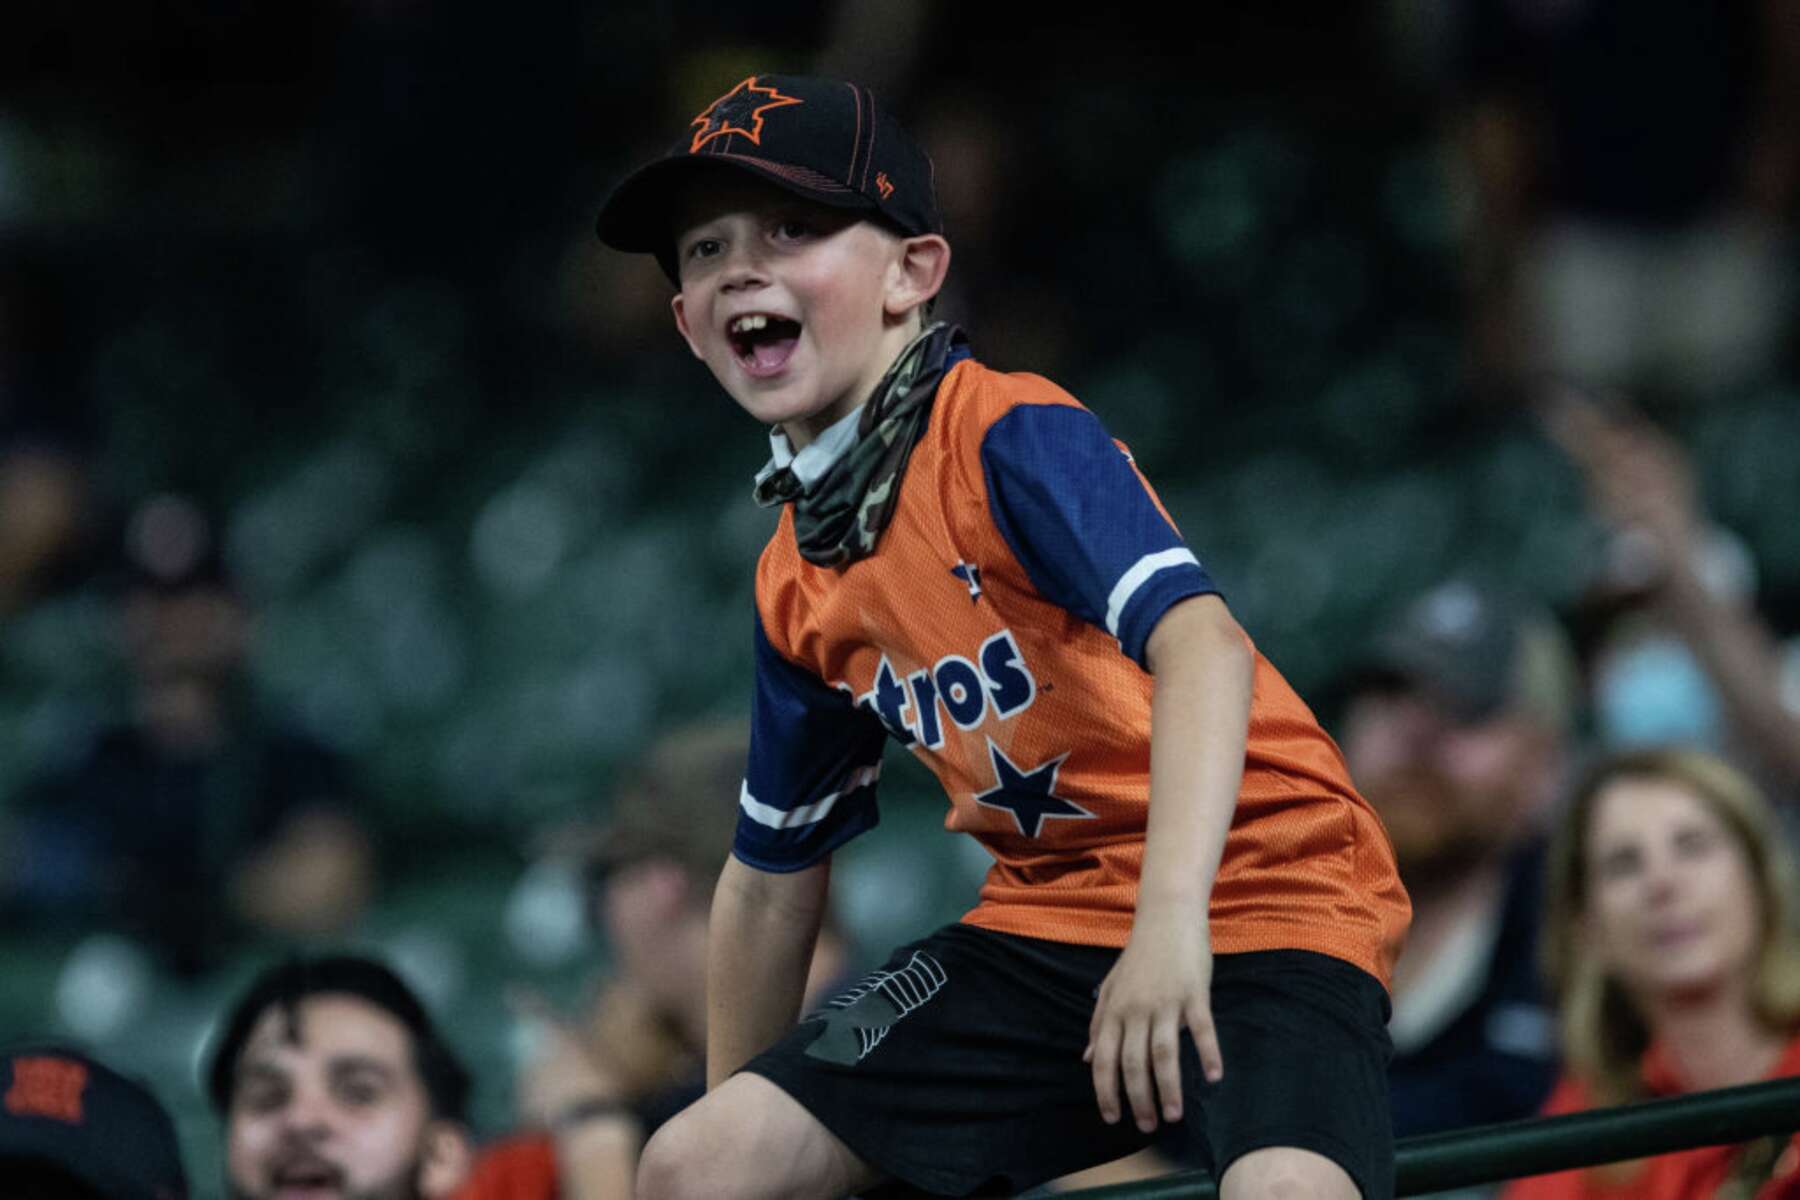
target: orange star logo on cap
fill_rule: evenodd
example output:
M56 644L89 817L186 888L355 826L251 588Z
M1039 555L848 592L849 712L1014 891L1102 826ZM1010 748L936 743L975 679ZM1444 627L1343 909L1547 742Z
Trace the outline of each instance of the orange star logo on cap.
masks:
M735 133L747 137L751 142L759 145L764 121L763 114L771 109L804 102L798 98L781 94L777 88L758 86L755 76L751 76L714 102L691 122L697 127L689 153L697 153L703 145L714 138Z
M13 1060L13 1081L4 1099L5 1110L15 1115L55 1119L71 1124L79 1124L83 1119L83 1095L88 1079L87 1067L80 1063L53 1057L21 1057Z

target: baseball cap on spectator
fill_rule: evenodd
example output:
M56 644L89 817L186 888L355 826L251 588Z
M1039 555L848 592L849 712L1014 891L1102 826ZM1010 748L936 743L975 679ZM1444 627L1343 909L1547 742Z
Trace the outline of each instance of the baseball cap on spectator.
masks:
M609 870L659 855L673 860L699 879L715 877L724 864L733 843L748 747L747 731L742 723L730 722L681 729L654 743L639 768L615 794L609 820L579 836L576 847L592 882L599 882Z
M13 1048L0 1059L0 1161L40 1164L55 1169L110 1200L182 1200L189 1194L171 1118L148 1089L79 1051L59 1046Z
M930 159L867 89L846 81L793 75L752 75L695 115L686 131L664 156L635 171L615 187L601 211L596 228L602 241L617 250L653 253L671 280L678 281L671 224L671 190L698 172L730 170L746 173L806 199L833 207L859 211L908 236L943 232Z
M1354 674L1353 688L1381 684L1415 686L1433 695L1458 724L1475 725L1508 712L1524 713L1553 729L1566 729L1572 720L1578 679L1572 647L1552 614L1501 587L1468 578L1456 578L1437 585L1402 606L1377 633L1370 651Z

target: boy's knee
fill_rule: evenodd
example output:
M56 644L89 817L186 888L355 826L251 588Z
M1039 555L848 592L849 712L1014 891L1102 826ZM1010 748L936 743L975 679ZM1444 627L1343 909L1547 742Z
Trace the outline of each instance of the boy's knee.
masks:
M1223 1200L1359 1200L1359 1191L1347 1172L1335 1162L1314 1152L1292 1147L1272 1147L1250 1152L1234 1162L1221 1180L1220 1193Z
M661 1126L644 1146L638 1165L636 1194L639 1200L678 1200L719 1194L701 1178L703 1140L690 1113L681 1113Z
M640 1156L636 1190L639 1200L747 1200L851 1195L879 1181L880 1175L857 1158L805 1109L771 1082L743 1072L670 1120L649 1139Z

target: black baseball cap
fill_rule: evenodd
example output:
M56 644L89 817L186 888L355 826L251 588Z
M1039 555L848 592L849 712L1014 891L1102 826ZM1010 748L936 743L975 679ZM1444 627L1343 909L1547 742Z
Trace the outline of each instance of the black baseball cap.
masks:
M12 1048L0 1060L0 1158L43 1163L58 1169L112 1200L184 1200L188 1191L172 1120L157 1099L145 1088L85 1054L63 1046Z
M751 75L702 110L667 154L632 173L616 186L602 208L596 228L602 242L618 250L654 254L672 280L677 278L669 200L672 187L697 171L731 169L746 172L804 198L833 207L862 211L908 236L943 232L930 159L866 88L844 81L813 76Z
M1513 709L1522 709L1559 728L1567 722L1574 683L1573 654L1553 616L1523 596L1486 578L1463 576L1446 580L1405 602L1376 634L1370 648L1353 671L1352 690L1389 681L1426 688L1458 724L1478 724Z
M1513 663L1518 649L1520 618L1510 599L1464 579L1443 584L1412 600L1375 639L1373 660L1397 674L1431 686L1461 720L1479 721L1502 710L1512 690Z

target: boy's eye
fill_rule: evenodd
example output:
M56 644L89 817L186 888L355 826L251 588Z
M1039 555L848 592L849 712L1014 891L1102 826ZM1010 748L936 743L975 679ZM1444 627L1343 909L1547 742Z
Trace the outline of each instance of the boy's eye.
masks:
M719 252L721 245L718 239L708 238L700 238L690 244L687 253L687 258L696 259L710 257Z
M777 227L777 235L783 239L794 240L804 238L812 232L812 227L806 222L795 218L781 221Z

